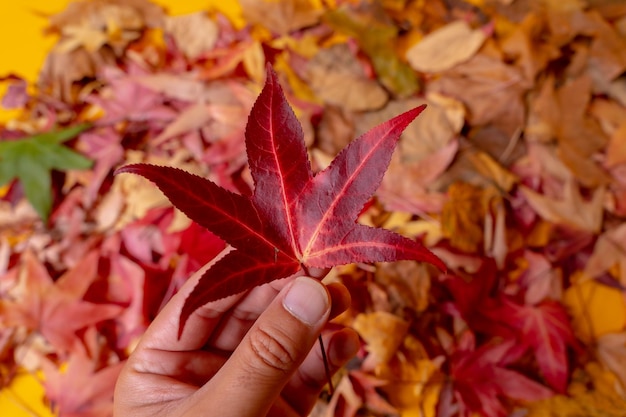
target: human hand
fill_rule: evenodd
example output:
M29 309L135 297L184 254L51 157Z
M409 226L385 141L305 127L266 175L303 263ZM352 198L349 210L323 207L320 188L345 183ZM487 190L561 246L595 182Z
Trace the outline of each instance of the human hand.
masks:
M325 286L313 278L301 277L279 280L253 289L246 293L232 296L208 304L194 312L188 320L181 338L177 337L179 315L184 301L205 269L194 275L172 299L152 323L128 360L116 384L114 411L116 417L187 417L203 416L238 417L277 416L286 417L307 416L327 380L320 350L315 343L328 320L346 309L350 302L349 294L344 286L335 283ZM358 348L358 336L351 328L323 333L330 369L333 374L353 356Z

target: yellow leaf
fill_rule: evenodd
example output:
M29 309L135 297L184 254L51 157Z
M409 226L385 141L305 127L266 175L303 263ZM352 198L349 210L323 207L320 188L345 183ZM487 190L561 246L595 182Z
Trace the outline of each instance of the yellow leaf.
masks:
M218 12L224 15L231 23L235 29L241 29L246 26L247 23L243 16L243 12L240 3L237 1L211 0L196 0L207 6L210 11L214 12ZM185 2L170 0L166 0L176 4L184 4L188 3L188 0L184 1ZM192 10L200 9L197 7Z
M473 152L468 155L469 159L480 174L493 181L498 188L508 193L519 180L516 175L515 175L501 165L488 154L484 152L479 151L477 152Z
M44 389L37 377L25 372L18 372L18 374L13 380L9 386L0 390L0 409L3 417L30 417L34 416L41 417L52 417L54 416L49 407L44 404Z
M286 76L289 84L295 96L303 100L313 103L319 103L319 100L311 90L309 86L302 80L298 76L289 64L288 52L284 52L276 56L274 67L276 71Z
M421 395L419 402L405 408L400 408L400 417L437 417L437 408L440 398L441 384L433 384L425 387Z
M572 317L572 323L576 336L587 343L594 342L598 337L610 333L616 333L622 331L626 325L626 304L623 294L619 290L588 279L580 272L572 279L579 281L565 291L563 301Z
M379 311L379 312L359 314L355 319L353 325L354 329L360 334L367 344L366 350L370 353L366 360L368 369L373 369L377 366L388 362L396 353L399 347L402 343L409 327L409 323L399 317L386 312Z
M441 223L444 236L450 239L450 243L454 247L470 253L476 253L483 242L483 221L485 212L482 197L482 191L479 187L466 183L453 183L448 190L448 200L444 206L442 212L442 218Z
M10 188L10 184L5 184L7 185L0 186L0 198L4 197L8 192Z
M616 378L611 372L603 370L597 363L590 363L585 370L579 369L574 372L573 380L568 389L568 395L557 395L548 399L529 404L529 412L526 417L623 417L626 409L626 401L615 391Z
M306 58L311 58L320 51L320 46L318 45L319 37L308 34L299 38L295 38L291 36L286 36L280 37L270 42L270 46L283 50L288 49ZM336 43L345 43L346 39L343 36L340 41ZM330 46L334 43L328 44L328 40L323 44ZM336 38L340 35L333 35L332 38Z
M261 84L265 78L265 55L261 43L255 40L244 52L242 61L245 69L249 76L255 81Z
M444 237L442 231L441 225L438 221L430 220L415 220L407 223L397 228L396 232L408 237L415 238L419 236L423 236L423 242L425 246L430 247L435 245Z

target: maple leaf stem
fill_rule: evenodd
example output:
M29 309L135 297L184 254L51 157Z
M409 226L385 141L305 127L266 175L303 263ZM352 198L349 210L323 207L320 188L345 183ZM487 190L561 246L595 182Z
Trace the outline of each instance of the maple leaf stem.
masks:
M331 397L334 393L334 388L332 380L331 375L330 369L327 356L326 353L324 343L321 334L320 334L318 338L319 343L322 355L326 377L329 388L329 393Z

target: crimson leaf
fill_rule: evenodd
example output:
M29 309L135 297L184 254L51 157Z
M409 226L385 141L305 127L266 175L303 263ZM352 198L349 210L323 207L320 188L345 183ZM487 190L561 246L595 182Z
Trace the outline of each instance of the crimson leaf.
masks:
M301 125L287 102L273 70L269 67L265 86L251 111L246 130L246 145L249 163L255 186L252 197L242 196L226 190L208 180L175 168L143 164L123 166L116 172L139 174L154 182L177 207L193 220L211 231L237 249L229 253L206 272L187 299L181 313L179 335L190 315L198 308L211 301L245 291L259 285L305 271L307 267L327 268L347 263L410 260L430 262L443 270L445 266L439 259L419 243L384 229L371 228L356 223L358 214L381 182L396 144L403 130L425 107L420 106L379 125L348 145L325 170L313 175L305 146Z

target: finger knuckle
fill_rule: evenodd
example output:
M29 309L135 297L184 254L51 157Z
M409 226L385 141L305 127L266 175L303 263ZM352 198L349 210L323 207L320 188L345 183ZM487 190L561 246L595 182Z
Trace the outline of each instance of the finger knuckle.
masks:
M275 370L286 372L292 369L298 355L295 345L289 335L277 328L269 330L260 326L256 331L250 333L249 342L252 350L261 364Z

